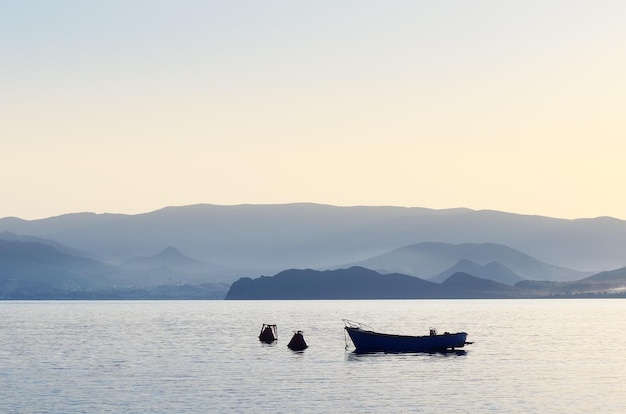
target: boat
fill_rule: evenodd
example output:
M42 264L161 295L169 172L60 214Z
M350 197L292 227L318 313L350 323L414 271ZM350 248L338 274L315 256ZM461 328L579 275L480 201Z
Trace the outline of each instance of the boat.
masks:
M263 324L261 331L259 335L259 340L262 342L270 344L277 340L277 326L274 324Z
M414 336L391 334L376 332L370 327L361 323L344 319L345 329L355 347L355 352L360 353L382 352L395 353L418 352L444 352L453 351L457 348L462 348L471 342L466 342L467 337L467 333L463 332L437 334L436 328L430 328L429 335L419 336Z

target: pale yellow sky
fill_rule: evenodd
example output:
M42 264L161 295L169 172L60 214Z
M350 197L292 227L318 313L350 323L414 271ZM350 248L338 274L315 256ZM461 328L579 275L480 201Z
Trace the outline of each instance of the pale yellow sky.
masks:
M466 207L569 218L607 216L626 219L622 159L626 154L626 53L626 3L621 1L437 2L403 1L240 2L106 1L6 3L0 13L0 88L0 133L4 153L0 165L0 215L32 219L79 211L141 213L170 205L311 202L339 205L393 205L438 208Z

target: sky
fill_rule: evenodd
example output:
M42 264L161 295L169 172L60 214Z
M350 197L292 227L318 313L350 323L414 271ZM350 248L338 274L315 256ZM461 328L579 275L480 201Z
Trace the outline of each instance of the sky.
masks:
M0 0L0 217L41 218L76 212L139 214L164 207L204 203L229 205L310 202L346 206L359 205L487 209L564 218L610 216L626 220L626 24L626 1L370 1L366 0L300 1L172 1L144 0L70 1Z

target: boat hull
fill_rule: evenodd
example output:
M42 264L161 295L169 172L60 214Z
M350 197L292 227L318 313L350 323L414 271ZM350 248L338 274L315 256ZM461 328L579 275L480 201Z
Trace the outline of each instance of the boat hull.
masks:
M453 350L457 348L462 348L466 343L467 333L463 332L455 333L447 333L440 335L418 336L411 336L387 334L366 330L356 327L345 327L358 353L380 352L398 353L403 352L440 352Z

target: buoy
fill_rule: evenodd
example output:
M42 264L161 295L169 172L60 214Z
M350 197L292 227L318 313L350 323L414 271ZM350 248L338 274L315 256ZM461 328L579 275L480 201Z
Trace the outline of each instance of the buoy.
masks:
M263 324L259 338L260 341L268 344L273 342L277 340L277 326L274 324Z
M291 350L298 351L306 349L308 346L305 341L303 335L303 331L296 331L293 336L288 345L288 346Z

